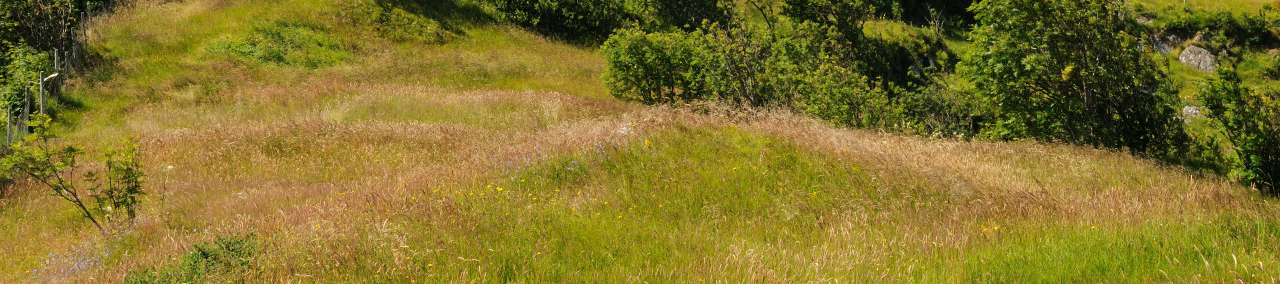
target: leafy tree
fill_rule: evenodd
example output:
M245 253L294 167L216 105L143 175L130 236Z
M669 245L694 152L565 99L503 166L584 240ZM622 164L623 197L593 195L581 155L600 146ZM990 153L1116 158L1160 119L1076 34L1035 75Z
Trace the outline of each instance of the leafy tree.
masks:
M970 36L979 49L961 63L961 73L974 84L975 90L994 107L994 122L987 134L997 138L1032 138L1064 141L1113 148L1127 148L1131 151L1164 154L1179 148L1185 136L1173 106L1174 96L1165 70L1148 54L1141 50L1141 38L1129 30L1134 26L1123 3L1117 0L987 0L973 5L979 24Z
M716 0L649 0L649 8L656 12L657 19L665 25L690 31L702 27L704 22L727 24L732 19L732 1Z
M636 16L628 9L623 1L611 0L490 0L500 13L503 20L527 27L539 33L578 43L599 43L608 38L614 31L636 22Z
M866 17L874 13L874 6L862 0L785 0L785 5L782 11L783 14L797 22L810 22L825 26L834 27L849 42L857 42L863 36L862 26Z
M75 146L61 146L55 144L56 137L48 130L52 119L42 114L37 114L29 124L33 131L21 142L11 146L11 154L2 160L4 168L29 178L49 188L53 194L74 205L87 220L91 221L103 234L107 233L104 223L113 221L130 220L136 217L136 208L139 202L138 197L143 194L143 174L138 163L136 145L131 144L118 152L109 152L105 162L106 168L104 172L83 171L78 159L84 152Z
M1202 91L1201 96L1211 118L1220 125L1235 154L1232 162L1235 174L1247 182L1257 186L1266 192L1274 194L1280 189L1280 135L1280 92L1252 90L1242 85L1242 79L1232 66L1221 66Z

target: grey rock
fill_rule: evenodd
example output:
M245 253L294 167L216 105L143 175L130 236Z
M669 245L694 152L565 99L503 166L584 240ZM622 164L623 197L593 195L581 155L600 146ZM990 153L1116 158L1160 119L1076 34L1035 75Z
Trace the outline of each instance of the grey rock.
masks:
M1187 65L1195 68L1207 73L1215 72L1217 63L1216 56L1214 55L1208 50L1198 46L1192 45L1186 47L1179 56L1179 61Z
M1182 110L1182 115L1184 119L1196 119L1203 118L1204 109L1202 107L1194 106L1185 106Z

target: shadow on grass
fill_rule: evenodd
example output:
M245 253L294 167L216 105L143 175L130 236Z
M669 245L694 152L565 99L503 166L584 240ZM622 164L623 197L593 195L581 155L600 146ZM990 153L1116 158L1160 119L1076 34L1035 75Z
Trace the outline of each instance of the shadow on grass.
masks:
M466 27L484 26L497 23L497 19L483 8L478 2L466 0L376 0L377 4L385 8L398 8L410 13L418 15L437 21L443 29L456 34L464 34Z

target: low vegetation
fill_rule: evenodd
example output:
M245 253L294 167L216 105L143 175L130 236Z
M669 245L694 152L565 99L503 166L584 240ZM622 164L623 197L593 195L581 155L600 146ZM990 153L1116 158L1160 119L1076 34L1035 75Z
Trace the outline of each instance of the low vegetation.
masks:
M3 84L17 90L30 87L30 73L67 72L49 111L52 119L10 104L8 117L36 117L29 141L8 147L9 182L0 198L0 282L617 282L622 281L839 282L1277 282L1280 207L1273 202L1276 99L1264 71L1272 42L1242 38L1222 25L1191 25L1205 33L1198 41L1171 42L1173 14L1182 9L1252 25L1239 7L1266 7L1253 0L1227 0L1239 4L1090 1L781 0L777 1L337 0L135 0L105 9L45 5L62 0L34 0L0 4L0 29L28 29L27 24L83 27L81 36L67 38L87 54L80 68L45 63L62 53L12 33ZM1212 75L1169 60L1189 44L1211 49L1224 64ZM70 23L12 22L34 7L103 11ZM105 234L91 223L112 219ZM71 205L56 193L80 195ZM120 140L137 142L112 153Z

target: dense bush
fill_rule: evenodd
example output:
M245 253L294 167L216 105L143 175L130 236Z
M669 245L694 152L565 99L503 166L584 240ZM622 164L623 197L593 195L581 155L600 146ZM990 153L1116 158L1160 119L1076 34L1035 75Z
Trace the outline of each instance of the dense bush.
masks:
M603 48L609 68L603 79L617 98L638 101L648 104L685 102L700 99L707 94L707 89L702 85L704 73L711 64L702 60L709 57L710 50L701 32L687 33L648 33L638 30L623 30L606 41Z
M210 52L216 54L224 54L250 64L270 64L310 68L327 67L349 59L351 55L343 44L333 37L322 27L309 23L286 21L278 21L254 26L253 33L243 36L222 38L205 48Z
M713 23L728 24L733 16L732 6L734 2L725 0L653 0L647 2L649 11L653 14L658 26L667 26L691 31L703 26L704 22Z
M9 60L0 74L0 100L0 107L8 111L4 117L20 117L24 115L23 111L30 111L31 109L24 109L24 103L36 103L28 100L38 95L39 89L39 83L41 72L45 74L53 74L53 61L48 54L40 52L29 46L19 44L10 48L8 53L3 56Z
M1165 70L1149 55L1142 51L1140 37L1132 35L1124 3L1114 0L988 0L974 6L979 23L971 37L979 49L963 62L962 74L975 85L977 93L993 104L994 120L987 134L996 138L1032 138L1064 141L1113 148L1127 148L1131 151L1162 154L1179 149L1184 135L1173 105L1175 98Z
M637 16L623 1L613 0L489 0L501 14L502 20L527 27L537 32L554 37L578 43L599 43L606 39L615 31L637 22Z
M259 239L256 234L247 234L242 236L220 237L212 241L194 244L192 250L188 251L178 262L164 267L135 271L130 272L125 278L124 283L194 283L210 281L210 278L219 279L230 279L237 273L242 273L251 268L252 261L257 255L260 249Z
M1280 44L1280 38L1273 30L1272 18L1265 13L1245 13L1235 14L1225 11L1210 11L1183 9L1169 11L1162 11L1165 15L1160 18L1169 19L1159 23L1155 27L1167 33L1178 35L1188 38L1202 32L1206 33L1206 38L1219 37L1227 41L1213 43L1225 47L1234 45L1243 46L1268 46ZM1156 12L1142 12L1150 15Z
M456 34L442 26L440 22L400 6L382 3L372 0L360 0L343 3L341 15L347 23L353 26L369 29L377 32L379 36L398 42L429 43L441 43L456 36Z
M873 14L875 5L870 4L862 0L786 0L782 13L796 22L811 22L816 24L833 28L843 37L846 42L855 43L861 39L863 34L862 28L863 22L869 15Z
M621 32L606 42L603 49L609 65L605 80L612 93L619 98L647 103L675 103L712 100L755 106L785 106L843 125L859 127L876 127L925 133L950 132L968 128L957 124L967 124L965 116L971 113L949 105L964 106L969 105L923 93L918 90L863 74L875 57L885 51L875 49L854 51L838 28L806 22L778 26L774 31L752 26L722 27L714 25L692 32L646 33L635 29ZM888 46L891 41L872 41Z
M1210 112L1209 116L1220 125L1235 154L1232 164L1234 173L1247 182L1252 184L1269 193L1276 194L1280 183L1280 92L1253 90L1243 85L1240 77L1231 66L1221 66L1200 94Z

